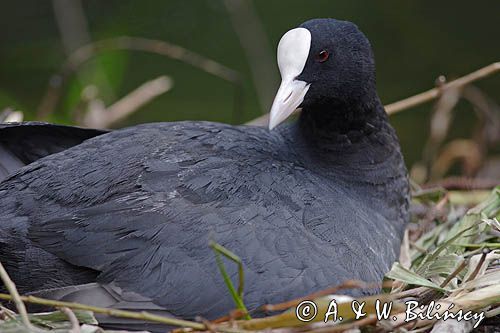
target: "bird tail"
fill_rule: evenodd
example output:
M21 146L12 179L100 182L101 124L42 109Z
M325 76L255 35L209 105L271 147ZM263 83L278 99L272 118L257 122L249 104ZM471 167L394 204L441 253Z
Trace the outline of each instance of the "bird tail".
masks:
M62 151L77 145L90 138L106 133L108 131L90 129L37 122L23 122L19 123L0 123L0 260L11 277L16 283L21 293L33 290L33 281L46 282L48 274L43 273L51 270L55 272L67 269L67 265L59 259L47 252L34 246L25 237L27 225L27 218L23 216L18 216L17 211L19 204L26 198L18 198L10 192L8 186L2 187L4 180L26 165L46 156ZM89 272L90 277L84 276L79 280L87 281L94 277L95 273ZM0 286L0 291L3 291L3 286Z
M20 123L0 123L0 182L9 175L26 165L46 156L62 151L77 145L90 138L107 133L106 130L89 129L77 127L67 126L38 122L22 122Z

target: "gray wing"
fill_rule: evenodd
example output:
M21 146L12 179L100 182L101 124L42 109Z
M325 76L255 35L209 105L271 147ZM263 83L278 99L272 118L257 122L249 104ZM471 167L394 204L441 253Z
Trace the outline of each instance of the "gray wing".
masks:
M348 199L349 193L342 189L333 187L295 162L298 158L277 150L276 138L263 129L242 129L206 123L144 126L130 130L117 131L85 142L76 149L71 149L33 164L17 176L28 188L21 195L44 196L25 214L30 216L28 235L38 245L73 265L87 267L101 272L97 280L103 285L112 284L150 299L174 315L184 317L199 315L212 318L226 312L234 306L216 266L214 255L207 245L211 238L241 256L245 267L246 281L245 301L251 309L268 302L279 302L336 284L348 278L359 278L368 281L380 280L387 267L388 257L394 257L381 241L370 247L365 246L367 237L387 237L390 226L376 221L381 216L369 214ZM225 262L235 282L237 270L234 264ZM57 170L57 175L46 176L50 170Z
M55 299L60 301L81 303L88 305L128 311L146 311L149 313L159 315L166 317L173 317L170 313L160 306L152 302L152 300L135 293L126 291L112 284L87 283L89 284L75 285L64 287L41 290L36 292L28 293L28 295L49 299ZM159 332L165 332L176 327L141 320L113 317L101 314L95 314L100 327L105 328L109 328L115 330ZM48 310L44 307L38 307L27 304L30 312L41 312Z
M18 169L43 157L53 154L82 143L85 140L106 133L106 131L76 127L57 125L38 122L24 122L22 123L0 123L0 181Z

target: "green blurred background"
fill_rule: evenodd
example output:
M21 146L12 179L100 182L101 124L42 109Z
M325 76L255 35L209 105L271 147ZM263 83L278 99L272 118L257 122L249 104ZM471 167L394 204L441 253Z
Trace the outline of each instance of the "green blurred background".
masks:
M436 77L446 73L448 80L500 60L500 1L397 1L257 0L253 1L211 0L198 1L176 0L83 0L79 2L83 13L83 39L72 41L74 45L64 44L64 17L57 18L54 9L66 0L3 0L0 6L0 110L9 106L25 112L25 119L35 119L37 108L46 91L50 77L59 70L71 49L78 47L78 43L126 35L162 40L179 45L216 61L240 73L243 84L243 94L238 115L234 114L234 88L233 84L179 61L155 54L135 51L110 51L95 57L84 64L64 89L62 98L50 120L62 123L72 123L72 112L79 103L82 88L90 84L96 85L105 104L109 105L143 83L164 74L173 79L173 88L152 101L117 126L124 126L144 122L198 119L225 122L245 122L266 112L278 84L279 76L275 62L275 48L283 33L310 18L331 17L354 21L370 39L376 55L378 90L383 103L390 103L433 87ZM419 159L429 131L431 103L391 116L391 121L397 130L409 165ZM470 106L465 101L458 104L457 117L453 123L451 137L470 136L475 118ZM475 84L496 101L500 88L500 74L481 81ZM263 64L261 69L254 69L256 63Z

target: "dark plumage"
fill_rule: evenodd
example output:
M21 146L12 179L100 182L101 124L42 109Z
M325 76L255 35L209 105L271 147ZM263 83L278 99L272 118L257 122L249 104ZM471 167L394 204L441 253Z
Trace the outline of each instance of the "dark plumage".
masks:
M0 123L0 181L16 170L41 158L61 151L79 144L88 139L106 133L105 130L90 129L51 124L36 122L25 122L23 123Z
M309 21L301 25L311 33L310 51L303 71L297 78L311 85L301 104L303 111L298 122L282 125L272 131L262 128L203 122L186 122L147 124L103 134L24 166L0 183L0 258L23 293L52 288L98 282L84 287L45 291L42 295L120 308L155 309L186 318L199 315L212 319L228 312L234 305L215 263L214 253L207 246L211 238L243 258L246 276L244 301L251 310L264 303L276 303L307 294L349 279L359 279L370 282L380 281L398 255L401 237L408 218L408 182L398 141L375 91L374 65L369 42L352 23L328 19ZM321 64L315 61L316 52L327 48L331 57ZM229 273L236 278L236 266L228 264Z

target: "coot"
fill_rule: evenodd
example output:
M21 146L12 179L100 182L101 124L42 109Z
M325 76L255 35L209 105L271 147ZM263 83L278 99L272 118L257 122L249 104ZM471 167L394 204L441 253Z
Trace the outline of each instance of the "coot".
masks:
M369 42L353 23L331 19L313 19L287 32L279 42L277 58L282 80L271 111L270 129L194 121L146 124L105 133L97 132L26 161L0 183L0 258L21 292L115 308L157 311L188 319L198 315L211 319L227 313L234 305L216 265L214 254L208 245L211 238L240 256L246 272L244 300L249 309L302 296L349 279L358 279L370 282L380 281L398 255L401 238L408 218L409 190L406 171L397 138L376 92L374 60ZM289 124L283 122L296 108L303 108L299 119ZM229 274L236 279L237 268L227 264ZM349 291L354 297L364 291ZM116 324L125 323L123 319L114 319Z

